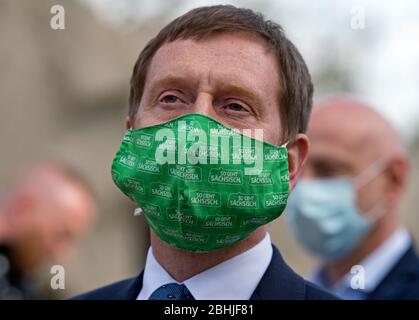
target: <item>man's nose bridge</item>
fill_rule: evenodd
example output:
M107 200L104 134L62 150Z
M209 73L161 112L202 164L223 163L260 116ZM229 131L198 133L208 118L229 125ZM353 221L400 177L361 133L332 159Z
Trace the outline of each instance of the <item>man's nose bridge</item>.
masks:
M213 105L213 95L207 92L200 92L197 97L193 106L193 112L210 116L213 116L215 112Z

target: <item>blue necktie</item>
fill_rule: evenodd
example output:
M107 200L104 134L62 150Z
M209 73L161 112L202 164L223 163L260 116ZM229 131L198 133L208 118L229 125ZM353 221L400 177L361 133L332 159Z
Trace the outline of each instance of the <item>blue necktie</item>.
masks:
M161 286L153 292L149 298L149 300L195 300L191 293L190 292L185 285L181 284L172 283Z

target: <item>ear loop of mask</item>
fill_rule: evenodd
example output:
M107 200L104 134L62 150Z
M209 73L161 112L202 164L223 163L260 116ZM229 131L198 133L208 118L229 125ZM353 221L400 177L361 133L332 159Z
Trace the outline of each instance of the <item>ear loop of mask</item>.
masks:
M365 169L359 175L353 179L354 184L357 189L359 189L369 183L385 170L388 162L386 159L380 159L378 160L377 160L371 164Z
M363 172L353 179L353 183L356 190L358 190L362 187L366 185L374 179L386 169L387 165L387 159L379 159L367 167ZM385 214L385 210L386 206L382 201L378 201L378 203L374 205L371 209L365 212L366 216L371 219L375 222L381 218Z
M287 148L290 142L289 139L288 141L279 146L280 147L282 147Z

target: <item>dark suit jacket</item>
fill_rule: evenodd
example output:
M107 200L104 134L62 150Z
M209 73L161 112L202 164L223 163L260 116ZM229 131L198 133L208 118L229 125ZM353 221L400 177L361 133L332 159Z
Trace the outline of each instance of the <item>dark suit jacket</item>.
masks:
M406 252L378 286L375 290L368 295L367 299L374 300L392 299L397 300L404 300L419 299L419 259L412 244Z
M274 245L272 259L265 273L251 297L251 300L320 300L333 300L337 298L323 291L313 284L305 280L294 272L285 262ZM142 287L143 272L136 277L121 281L95 290L75 297L76 300L135 300L137 297Z

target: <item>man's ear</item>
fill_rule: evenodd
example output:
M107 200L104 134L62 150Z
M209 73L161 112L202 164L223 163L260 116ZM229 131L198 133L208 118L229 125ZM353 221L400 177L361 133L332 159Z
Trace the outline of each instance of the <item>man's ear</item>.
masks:
M127 130L133 128L133 125L129 116L127 116L125 122L125 126Z
M385 173L388 181L386 191L389 203L392 208L398 206L404 191L408 182L408 178L410 169L410 165L408 159L404 156L398 155L393 157L389 162L389 166Z
M297 135L293 142L288 145L288 156L289 168L290 188L290 192L294 188L298 180L302 173L303 167L306 161L308 155L309 149L309 141L308 137L304 134L297 134Z

